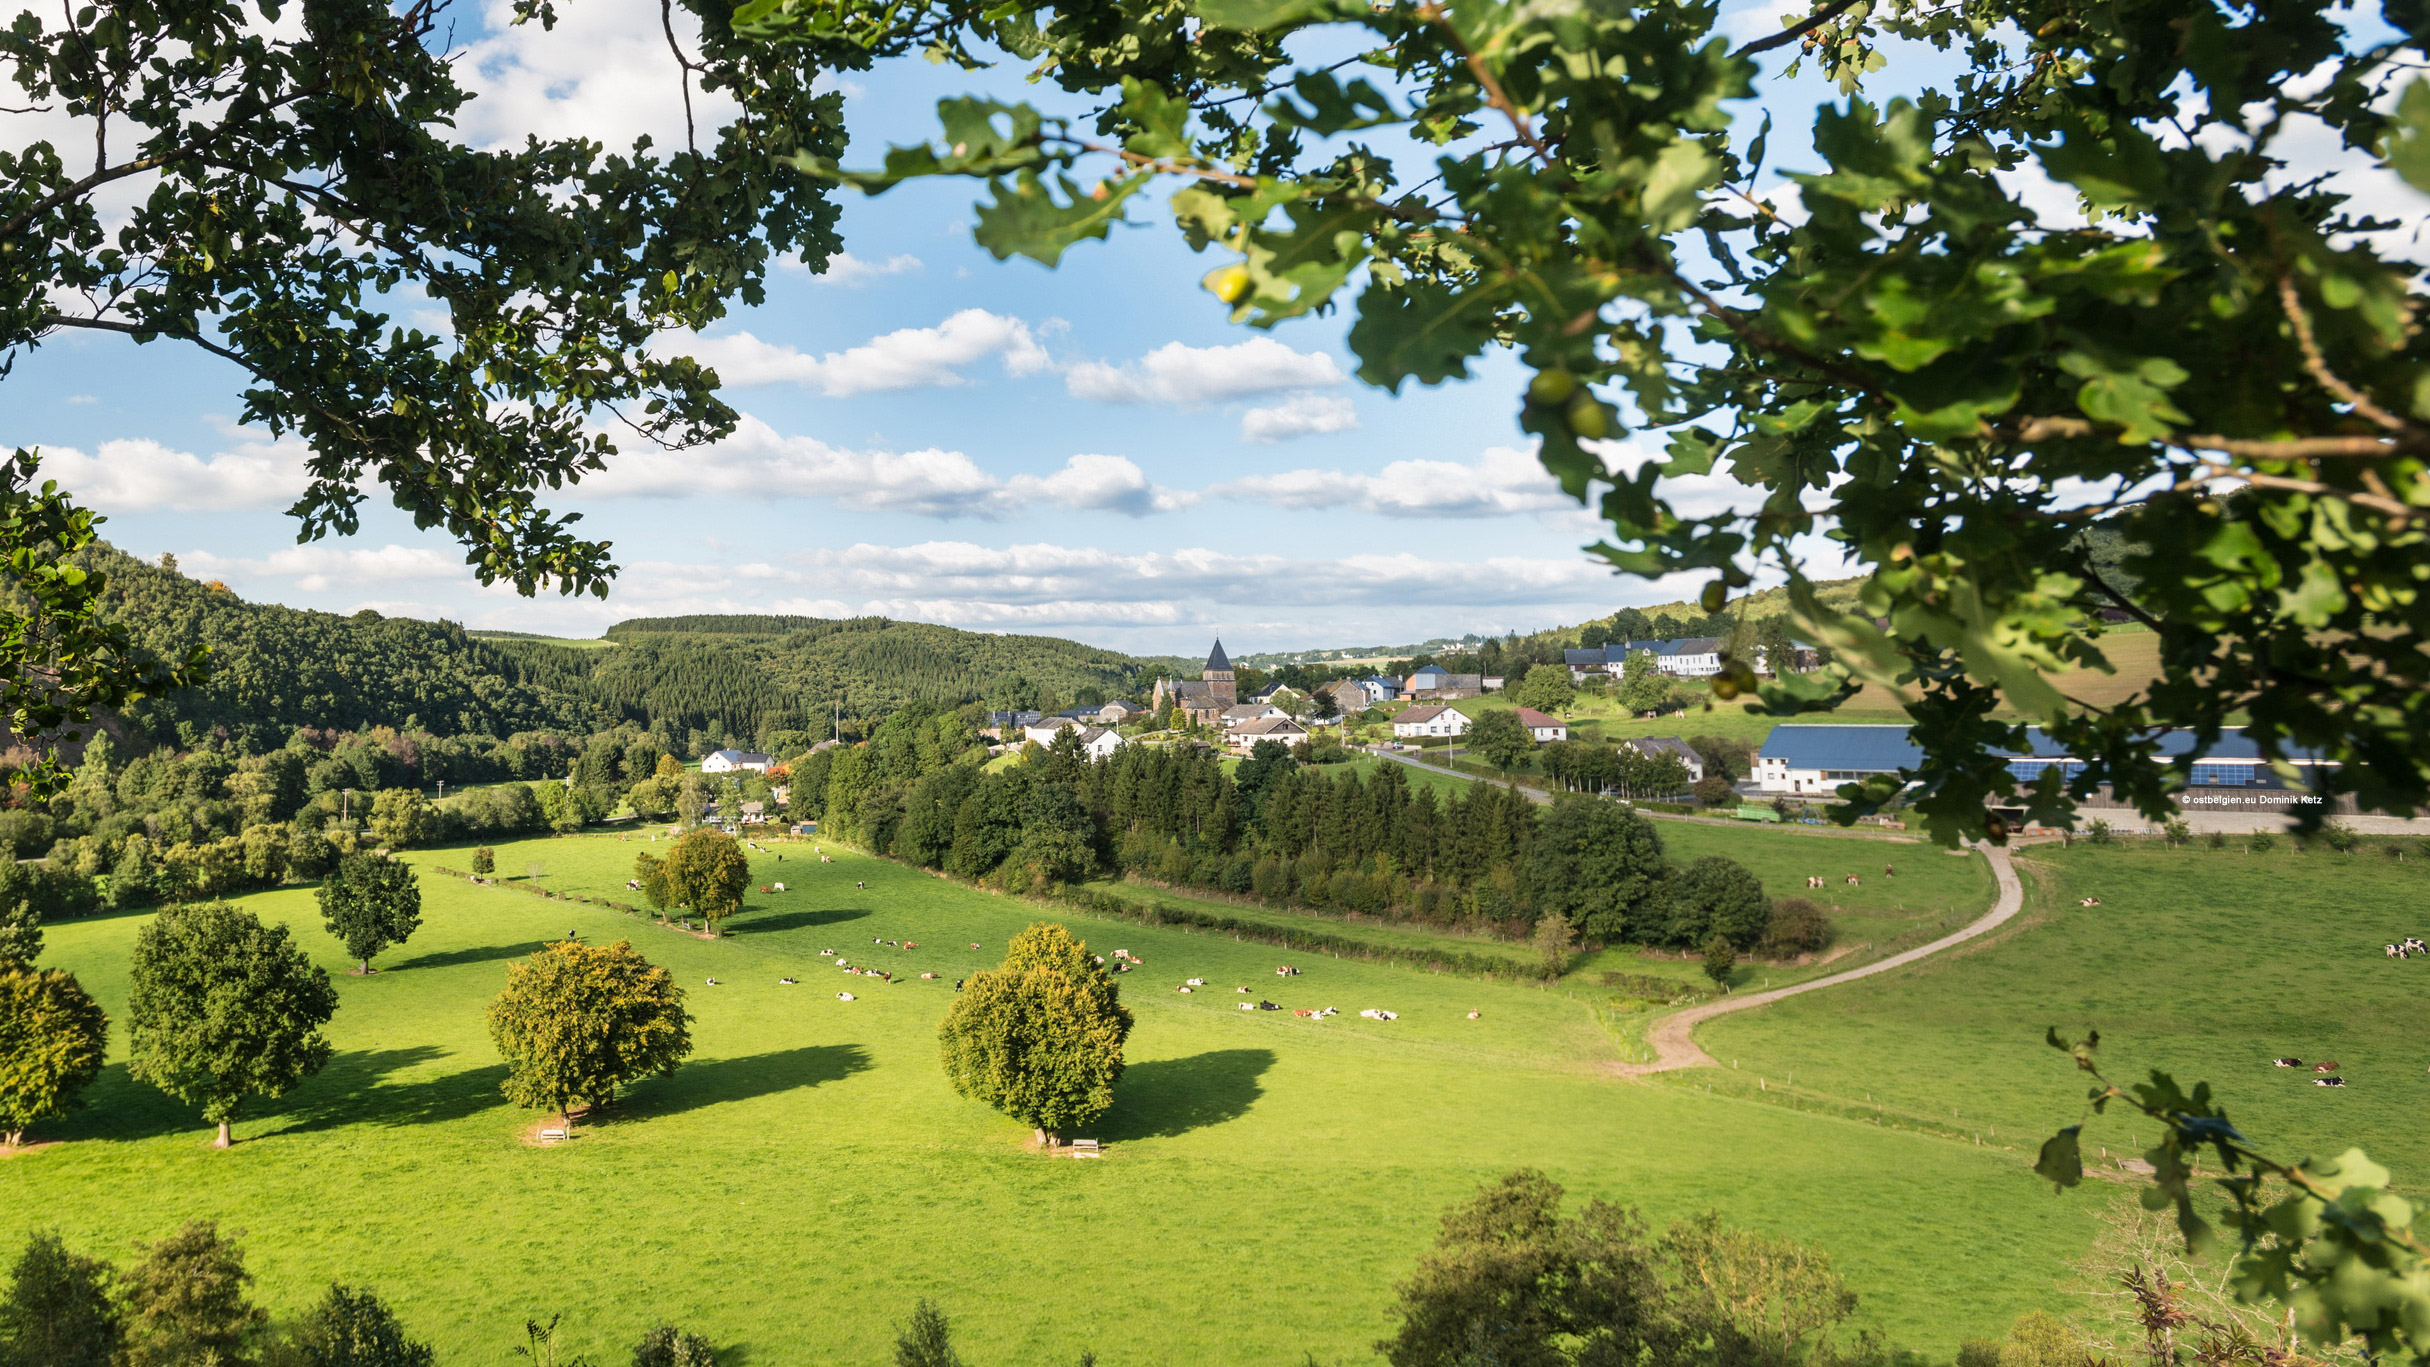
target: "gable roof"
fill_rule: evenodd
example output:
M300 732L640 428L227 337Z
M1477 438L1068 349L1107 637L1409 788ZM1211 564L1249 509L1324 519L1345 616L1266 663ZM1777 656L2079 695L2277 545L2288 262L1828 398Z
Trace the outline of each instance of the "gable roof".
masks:
M1609 663L1611 658L1609 645L1600 647L1564 649L1564 663L1570 666L1594 666Z
M1420 724L1434 720L1439 716L1455 709L1442 705L1425 705L1407 708L1393 718L1394 724Z
M773 762L769 755L728 748L713 752L714 756L723 758L732 764L760 763L765 764Z
M1413 671L1409 677L1411 683L1421 676L1428 675L1439 675L1448 676L1450 672L1439 665L1430 664Z
M1889 771L1919 766L1922 758L1922 749L1909 739L1907 725L1791 724L1776 725L1759 751L1759 760L1777 760L1794 769Z
M1232 667L1218 638L1214 643L1205 666L1206 670L1230 671Z
M1560 719L1530 708L1522 707L1515 710L1520 722L1531 729L1546 727L1566 727L1566 723Z
M1233 729L1233 736L1264 736L1280 734L1286 732L1304 735L1306 730L1287 718L1260 718L1244 722Z
M1676 737L1639 737L1626 742L1641 754L1649 758L1665 754L1673 755L1688 763L1701 763L1701 758L1683 739Z

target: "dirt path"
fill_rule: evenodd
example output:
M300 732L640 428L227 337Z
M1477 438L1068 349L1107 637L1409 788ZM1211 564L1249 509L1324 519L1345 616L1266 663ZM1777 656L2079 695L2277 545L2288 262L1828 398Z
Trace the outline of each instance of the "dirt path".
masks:
M1854 969L1783 988L1749 995L1735 995L1680 1011L1657 1020L1648 1035L1657 1055L1652 1063L1612 1065L1620 1075L1635 1076L1715 1064L1691 1036L1696 1025L1717 1016L1763 1006L1788 997L1865 978L1907 965L1985 934L2010 920L2022 907L2022 888L2005 847L1979 846L1990 861L1999 890L1993 906L1986 914L1959 930L1930 943Z

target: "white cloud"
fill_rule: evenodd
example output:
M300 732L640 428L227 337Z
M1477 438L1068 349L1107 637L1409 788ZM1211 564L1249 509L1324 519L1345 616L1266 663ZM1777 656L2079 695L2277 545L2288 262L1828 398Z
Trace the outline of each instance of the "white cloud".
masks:
M1532 450L1494 446L1472 462L1406 460L1391 462L1375 475L1335 469L1305 469L1242 478L1214 486L1206 494L1290 509L1340 509L1394 517L1477 518L1566 511L1577 507L1538 462Z
M402 581L447 581L475 588L472 573L460 554L436 547L391 544L374 548L321 542L284 548L263 557L231 557L199 549L179 555L180 570L191 577L234 581L239 587L272 579L288 581L298 592L319 593L342 587L390 585Z
M92 405L98 403L97 396L89 394L73 394L66 397L64 401L71 405Z
M1354 430L1360 425L1355 405L1347 395L1302 392L1291 396L1279 405L1253 408L1243 414L1240 429L1242 438L1249 442L1265 444L1300 436Z
M823 272L809 276L815 283L852 288L860 287L885 277L920 272L924 267L919 257L908 254L896 254L881 260L864 259L846 250L831 255ZM780 264L791 270L807 273L807 267L798 256L786 256Z
M1102 402L1194 407L1259 395L1343 384L1348 379L1330 354L1299 352L1268 336L1231 345L1199 348L1176 342L1160 346L1136 361L1119 366L1094 361L1075 364L1066 373L1066 386L1072 396Z
M1155 486L1135 462L1120 456L1080 453L1051 474L997 477L962 452L930 448L907 452L865 451L834 446L812 437L782 435L760 419L746 415L732 438L705 449L674 452L643 450L625 452L580 485L583 495L597 497L828 497L849 508L942 517L1003 518L1040 504L1141 515L1184 505L1191 497Z
M204 458L145 438L104 441L92 455L74 447L41 447L42 478L55 480L81 502L103 512L215 512L286 507L302 494L309 480L303 466L306 449L300 441L263 442L238 429L238 448Z
M1006 373L1020 377L1047 369L1051 362L1028 325L1021 320L975 308L957 312L935 327L903 329L881 335L855 348L814 357L785 344L766 341L747 331L704 337L674 333L661 340L663 349L688 354L716 369L725 385L740 387L793 383L836 397L909 388L952 386L966 383L962 368L991 356L1000 357Z
M457 117L462 136L476 145L496 149L520 146L527 136L545 139L590 138L619 153L647 134L660 154L682 150L686 140L682 73L662 26L661 8L650 0L590 0L558 5L555 25L514 24L512 0L489 0L480 16L486 36L461 49L455 77L475 96ZM728 95L703 91L695 81L690 96L700 145L713 147L717 132L738 110ZM697 20L680 4L671 10L678 40L687 54L699 53Z

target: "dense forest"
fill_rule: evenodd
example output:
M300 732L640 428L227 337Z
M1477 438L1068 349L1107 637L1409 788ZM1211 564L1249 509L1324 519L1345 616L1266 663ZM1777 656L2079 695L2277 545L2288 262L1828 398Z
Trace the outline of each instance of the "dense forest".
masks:
M912 701L948 707L975 702L1014 708L1069 705L1145 695L1158 673L1197 670L1193 661L1138 658L1054 638L986 634L876 618L694 617L624 621L607 633L614 646L585 649L512 633L470 634L455 624L385 617L371 610L343 616L246 601L216 582L200 582L179 573L171 556L153 564L98 545L84 555L85 568L108 578L107 611L144 649L173 658L197 641L211 648L210 677L198 688L139 701L110 723L121 744L137 751L217 743L242 756L280 750L300 729L344 733L382 727L441 738L507 738L540 731L579 740L602 730L630 727L652 734L666 751L690 758L728 745L788 752L841 728L847 739L866 734L887 714Z

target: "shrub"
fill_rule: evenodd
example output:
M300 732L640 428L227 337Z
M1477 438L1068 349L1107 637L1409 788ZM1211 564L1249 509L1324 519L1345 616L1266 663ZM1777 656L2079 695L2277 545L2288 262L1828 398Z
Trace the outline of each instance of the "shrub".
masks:
M2207 841L2208 848L2215 851L2224 849L2227 845L2227 838L2224 832L2215 831L2208 834Z
M2351 854L2362 844L2360 835L2351 827L2341 823L2331 822L2324 826L2321 833L2322 840L2332 851Z
M251 1349L266 1327L267 1314L247 1299L245 1289L253 1278L244 1270L241 1249L220 1236L214 1223L194 1220L170 1238L147 1247L145 1260L126 1278L124 1301L128 1314L127 1344L119 1360L126 1367L192 1367L199 1363L252 1361Z
M670 1324L662 1324L647 1331L632 1352L632 1367L716 1367L713 1345L705 1337L683 1331Z
M5 1296L0 1298L0 1361L58 1367L111 1367L119 1352L124 1335L118 1308L110 1293L111 1270L106 1263L71 1252L55 1234L36 1233L12 1269Z
M371 1291L332 1283L323 1299L294 1330L290 1361L296 1367L432 1367L434 1356L430 1346L409 1340L396 1316Z
M1718 775L1710 775L1694 783L1692 791L1698 802L1707 807L1717 807L1735 803L1737 796L1735 787L1729 780Z
M2089 823L2086 832L2086 837L2091 844L2106 845L2113 843L2114 836L2111 823L2104 819L2095 819Z
M1819 952L1829 944L1832 931L1828 918L1819 906L1807 898L1792 897L1777 899L1772 903L1760 950L1766 957L1783 958Z
M2182 818L2170 818L2163 824L2163 839L2171 846L2183 844L2189 839L2191 834L2189 825Z
M486 845L475 850L472 857L472 872L477 875L488 876L495 872L496 863L494 850Z
M2276 842L2275 837L2267 832L2255 832L2248 838L2247 845L2248 852L2261 853L2274 849Z
M1956 1358L1956 1367L2000 1367L2001 1345L1999 1340L1978 1338L1965 1340L1959 1347Z
M1720 989L1727 991L1737 955L1728 938L1717 931L1711 937L1703 949L1703 972Z

